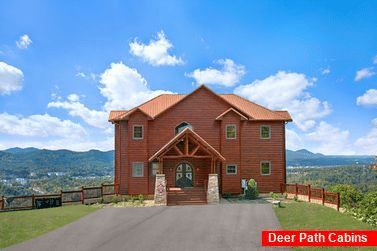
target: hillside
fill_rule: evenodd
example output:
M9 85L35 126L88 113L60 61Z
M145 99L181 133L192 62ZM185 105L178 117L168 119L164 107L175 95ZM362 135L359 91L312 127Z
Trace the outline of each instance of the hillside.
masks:
M311 152L305 149L294 151L286 150L286 163L287 167L314 166L314 167L329 166L337 166L357 164L365 165L369 165L376 162L376 159L372 156L364 155L366 156L360 155L325 155L317 153L317 154Z

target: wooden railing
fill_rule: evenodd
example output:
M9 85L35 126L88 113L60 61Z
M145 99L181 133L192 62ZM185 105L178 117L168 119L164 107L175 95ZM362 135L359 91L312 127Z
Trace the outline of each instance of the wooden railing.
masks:
M82 186L80 190L63 191L61 190L59 194L45 194L41 195L19 196L10 197L6 200L4 197L0 197L0 211L14 210L31 209L36 209L36 199L47 198L53 198L60 199L59 207L63 204L77 203L79 202L83 204L85 203L85 200L103 198L103 196L114 195L119 191L119 184L112 184L106 185L102 184L101 186L91 187L84 187Z
M340 198L339 193L334 193L328 192L323 188L314 188L310 186L312 185L302 185L295 183L297 184L281 184L281 193L293 194L297 196L305 196L310 203L312 200L321 201L322 205L329 204L336 205L337 210L339 211L340 205Z

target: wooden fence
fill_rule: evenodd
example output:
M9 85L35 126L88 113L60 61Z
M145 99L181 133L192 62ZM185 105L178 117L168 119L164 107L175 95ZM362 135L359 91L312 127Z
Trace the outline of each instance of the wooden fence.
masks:
M314 188L310 186L312 185L302 185L295 183L297 184L281 184L281 193L285 193L298 196L304 196L308 202L317 202L315 203L321 202L323 206L324 205L328 204L333 205L335 205L337 210L339 211L340 205L340 198L339 193L334 193L328 192L323 188Z
M0 196L0 211L16 210L29 209L36 209L36 199L49 198L53 198L60 199L60 205L54 205L57 206L61 206L61 204L81 203L84 204L85 200L103 198L103 196L114 195L119 189L119 184L112 184L106 185L102 184L101 186L91 187L84 187L82 186L80 190L66 191L60 191L60 193L56 194L33 195L29 196L18 196L6 198Z

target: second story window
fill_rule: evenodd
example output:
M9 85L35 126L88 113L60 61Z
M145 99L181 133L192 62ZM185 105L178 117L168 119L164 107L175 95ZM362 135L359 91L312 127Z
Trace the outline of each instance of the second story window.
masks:
M134 125L133 128L133 139L143 139L143 126L141 125Z
M226 139L235 139L236 137L236 126L234 125L226 125Z
M261 139L270 139L270 127L268 126L261 126L260 131L260 135Z

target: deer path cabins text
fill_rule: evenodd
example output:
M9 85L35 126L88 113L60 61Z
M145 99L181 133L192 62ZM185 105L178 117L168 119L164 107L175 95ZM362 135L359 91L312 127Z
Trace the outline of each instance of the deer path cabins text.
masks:
M218 193L242 193L241 180L253 178L257 181L260 192L280 192L280 183L286 183L285 148L285 124L293 120L287 111L273 111L234 94L216 94L206 86L202 85L189 94L162 94L130 110L119 110L110 112L109 121L115 125L115 162L114 183L119 185L118 193L134 195L139 194L150 195L155 194L155 186L156 178L164 174L164 184L167 189L175 187L208 187L209 177L216 177L215 185Z

